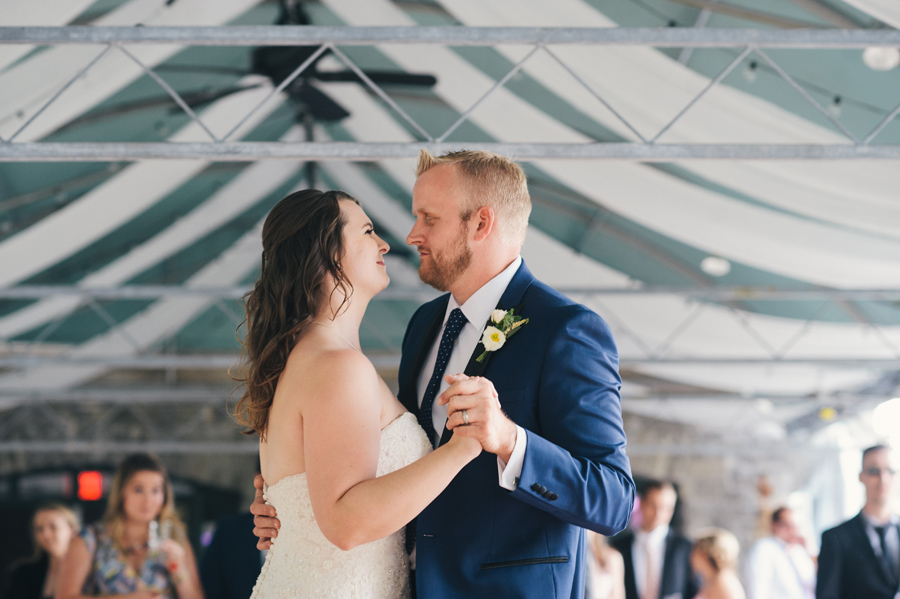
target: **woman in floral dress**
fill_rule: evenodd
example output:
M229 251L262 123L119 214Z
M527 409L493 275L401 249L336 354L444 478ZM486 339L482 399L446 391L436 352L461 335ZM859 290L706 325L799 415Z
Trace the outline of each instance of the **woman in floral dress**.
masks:
M203 599L195 559L182 524L175 511L172 490L165 469L158 459L148 454L135 454L126 458L119 467L114 477L103 522L85 527L79 536L73 540L62 567L56 599L79 599L84 597L115 596L124 599Z

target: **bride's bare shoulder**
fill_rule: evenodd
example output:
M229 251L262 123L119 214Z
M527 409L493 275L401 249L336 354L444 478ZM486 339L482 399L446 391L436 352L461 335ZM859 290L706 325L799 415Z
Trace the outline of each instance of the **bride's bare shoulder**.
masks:
M296 347L289 357L278 386L301 387L306 391L301 396L319 398L338 394L342 396L349 394L356 397L362 389L367 392L377 388L378 374L370 360L361 353L351 348L311 348L306 351Z
M328 374L338 371L351 370L357 373L370 370L374 371L374 367L369 359L365 355L354 349L347 347L340 347L332 348L298 344L291 352L285 366L285 370L304 370L306 376L314 375L323 371Z

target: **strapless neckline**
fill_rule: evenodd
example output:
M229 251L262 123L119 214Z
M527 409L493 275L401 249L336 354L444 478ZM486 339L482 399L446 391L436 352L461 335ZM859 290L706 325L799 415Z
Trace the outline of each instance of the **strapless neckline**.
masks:
M305 472L285 477L266 489L264 495L266 502L275 507L281 526L264 563L251 599L405 599L409 598L408 556L406 552L404 530L399 530L381 539L344 551L332 544L323 534L315 518ZM384 476L421 458L432 450L432 444L412 413L405 412L381 430L376 477Z
M264 485L264 494L276 488L290 479L305 478L307 472L304 472L286 476L282 478L277 482L271 485ZM415 415L407 411L405 411L395 418L382 429L381 430L381 436L384 436L391 428L405 417L410 416L417 423Z

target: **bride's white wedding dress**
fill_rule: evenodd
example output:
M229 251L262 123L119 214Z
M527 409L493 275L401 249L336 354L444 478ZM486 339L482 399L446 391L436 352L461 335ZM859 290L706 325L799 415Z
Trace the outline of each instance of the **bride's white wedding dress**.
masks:
M266 559L250 599L269 599L306 597L328 599L389 599L409 597L408 562L403 528L385 538L344 551L336 547L324 537L314 517L305 473L286 477L265 490L264 497L267 503L275 507L281 526ZM412 413L405 412L381 431L377 476L382 476L412 463L432 450L431 444Z

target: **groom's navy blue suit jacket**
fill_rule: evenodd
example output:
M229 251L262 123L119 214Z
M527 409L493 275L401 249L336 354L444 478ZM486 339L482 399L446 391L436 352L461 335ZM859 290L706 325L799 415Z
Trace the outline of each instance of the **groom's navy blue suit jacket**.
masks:
M485 349L479 344L469 362L465 374L485 376L494 383L502 407L512 421L526 429L527 445L522 472L516 492L499 487L496 455L485 452L465 467L444 492L417 518L417 599L472 597L499 599L508 597L577 598L584 596L585 558L584 527L611 536L627 526L634 499L634 485L625 448L619 393L618 354L608 327L599 316L536 280L523 263L501 298L499 306L531 320L481 364L474 359ZM417 379L427 355L441 329L449 296L445 295L420 307L412 318L404 339L399 374L401 402L411 411L418 414ZM442 443L450 437L445 429Z

